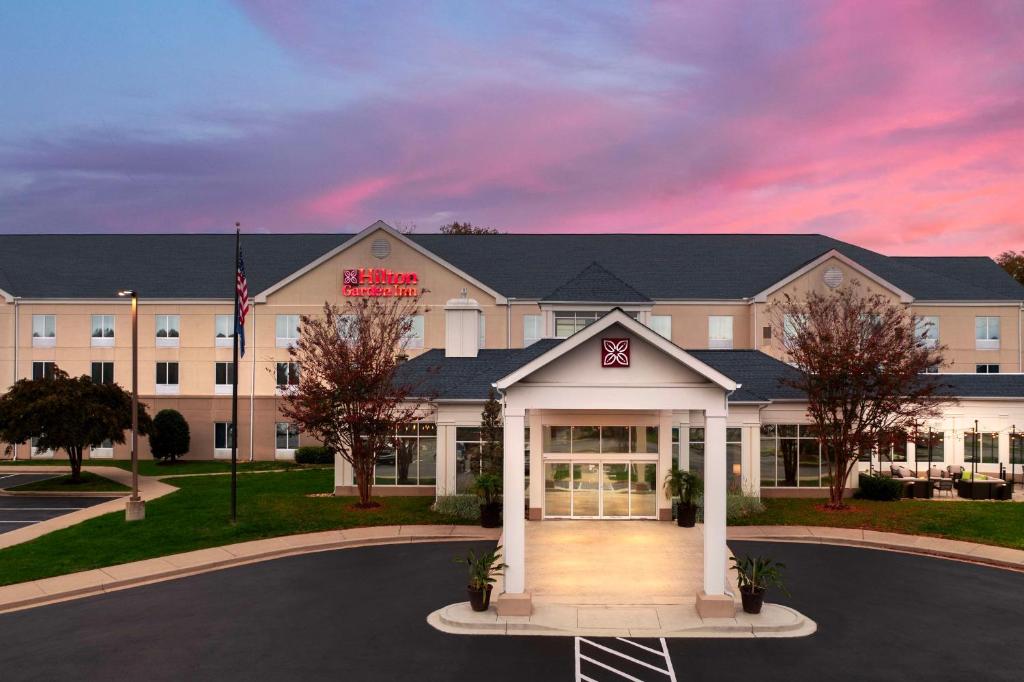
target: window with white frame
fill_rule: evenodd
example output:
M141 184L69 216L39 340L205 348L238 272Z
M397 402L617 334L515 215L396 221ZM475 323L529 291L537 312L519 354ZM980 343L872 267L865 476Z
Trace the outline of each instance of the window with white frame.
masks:
M282 348L292 347L299 336L300 315L294 314L276 315L276 346Z
M234 440L232 426L230 422L215 422L214 427L214 446L215 450L229 450L232 446Z
M178 346L180 333L180 315L155 315L156 327L156 345L165 347L170 346Z
M671 340L672 336L672 315L651 315L649 319L649 327L664 338Z
M276 438L275 447L278 452L285 451L293 451L299 447L299 430L296 424L285 422L276 422Z
M114 384L114 362L91 362L91 373L93 382L99 384Z
M595 311L556 311L554 314L554 335L558 338L566 338L595 322L601 317L602 313Z
M523 348L528 347L543 337L543 315L525 315L523 318Z
M976 373L983 374L995 374L999 373L1000 368L999 364L989 363L983 364L976 364Z
M937 348L939 336L939 318L936 316L920 316L915 318L915 335L924 348Z
M93 447L90 448L90 458L102 458L104 459L113 457L113 441L110 439L104 439L99 446Z
M279 390L283 390L298 385L299 381L299 362L276 362L276 385Z
M109 347L114 345L114 335L115 315L91 315L91 346L98 347Z
M1000 348L1000 318L993 316L980 316L975 318L976 336L976 350L996 350Z
M437 428L435 423L420 422L401 425L397 431L396 438L397 448L392 446L379 455L374 472L374 485L436 485Z
M32 437L30 440L30 457L47 458L51 458L55 455L53 450L43 450L39 448L40 437Z
M164 394L172 393L177 393L179 386L179 364L176 362L156 362L156 392Z
M733 348L733 316L709 316L709 348L714 349L729 349Z
M32 364L32 376L33 380L52 379L54 374L55 363L51 361L34 361Z
M215 317L215 345L218 347L232 347L235 333L234 316L231 314L217 314Z
M410 318L411 324L409 329L405 335L404 340L404 347L407 349L422 349L424 346L424 315L412 315Z
M234 378L234 366L232 362L215 362L215 393L220 394L229 394L233 392Z
M32 342L34 347L51 347L55 345L56 315L32 315Z
M482 314L478 316L478 348L480 349L485 348L486 344L486 324L484 316Z

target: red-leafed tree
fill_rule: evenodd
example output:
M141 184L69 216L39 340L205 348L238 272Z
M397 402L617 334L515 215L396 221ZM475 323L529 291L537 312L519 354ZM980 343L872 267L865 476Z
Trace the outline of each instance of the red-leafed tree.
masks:
M353 466L360 507L378 506L371 499L374 469L382 453L400 451L396 432L400 426L423 418L426 395L412 395L420 387L399 381L397 375L413 324L413 316L420 312L419 298L380 297L347 301L341 306L325 303L321 316L302 315L298 339L290 351L291 359L299 364L299 383L284 394L282 413L305 431L339 454Z
M861 453L888 447L894 434L914 432L918 423L938 415L943 404L951 402L938 375L925 373L931 368L942 364L944 348L928 340L926 325L919 323L906 307L880 294L870 294L855 280L835 291L823 294L812 291L799 297L787 296L772 305L773 327L782 343L787 360L800 371L783 382L807 395L809 417L816 426L822 454L829 467L830 508L842 509L845 485Z

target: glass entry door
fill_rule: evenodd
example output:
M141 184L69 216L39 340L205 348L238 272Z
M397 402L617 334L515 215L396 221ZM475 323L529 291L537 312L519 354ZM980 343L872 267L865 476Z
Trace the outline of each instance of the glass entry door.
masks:
M657 518L657 462L546 462L545 467L545 516L551 518L603 518L610 519Z

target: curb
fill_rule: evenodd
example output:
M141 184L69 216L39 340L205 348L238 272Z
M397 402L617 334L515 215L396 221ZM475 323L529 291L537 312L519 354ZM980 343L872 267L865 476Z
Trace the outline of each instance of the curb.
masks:
M726 541L783 542L805 544L823 544L886 551L958 561L989 566L1000 569L1024 572L1024 560L1001 559L994 557L981 556L975 553L989 548L1011 552L1021 552L1011 548L960 541L949 541L975 545L972 551L958 551L950 549L931 548L882 539L875 540L839 537L825 534L819 535L813 532L802 534L792 534L782 533L745 536L728 536ZM945 540L931 536L907 535L914 543L920 539L933 540ZM808 531L818 531L818 527L810 527Z
M488 541L495 538L483 535L458 534L454 530L447 533L437 532L412 535L390 535L374 538L360 538L332 540L305 545L287 546L303 535L282 536L210 548L85 571L0 587L0 596L5 591L16 592L13 597L0 603L0 613L6 613L140 586L245 565L276 559L335 550L385 545L442 542ZM118 578L107 572L150 562L162 562L168 567L135 577ZM218 550L232 554L232 549L240 553L223 559L202 561L189 565L195 555ZM247 551L246 545L271 541L283 546L265 550ZM61 588L53 584L61 582L80 582L80 587ZM18 596L18 592L31 592L34 587L37 593ZM327 531L324 533L337 533L345 531ZM183 565L174 566L175 561Z
M35 497L44 498L49 497L72 498L117 498L130 496L131 491L97 491L93 492L83 491L70 491L66 492L54 491L32 491L0 490L0 496L19 497Z

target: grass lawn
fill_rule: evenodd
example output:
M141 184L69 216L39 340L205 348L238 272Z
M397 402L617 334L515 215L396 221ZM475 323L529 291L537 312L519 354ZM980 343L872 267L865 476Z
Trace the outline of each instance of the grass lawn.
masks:
M145 476L167 476L204 473L223 473L230 472L230 461L216 460L179 460L172 464L153 460L145 459L139 461L139 474ZM290 461L239 461L238 472L245 472L300 468L303 466ZM6 460L0 461L0 466L66 466L70 468L66 459L20 459L16 461ZM82 466L112 466L127 470L131 469L130 460L109 460L85 459Z
M471 523L429 511L433 497L387 497L378 499L383 505L380 509L364 511L351 508L357 498L307 497L309 493L329 491L333 486L333 469L325 468L238 476L238 523L233 527L229 522L229 478L221 476L179 478L167 481L181 490L147 503L145 521L126 523L123 511L101 516L22 544L0 550L0 584L9 584L197 549L281 535L352 527L399 524L434 524Z
M129 487L104 477L90 472L82 471L79 482L73 482L70 474L28 483L6 489L10 491L63 492L125 492L130 491Z
M901 500L897 502L884 502L850 499L850 510L835 512L822 510L823 499L764 498L765 512L758 514L752 514L738 521L735 525L799 525L853 528L932 536L1024 549L1024 503L987 501L949 501Z

